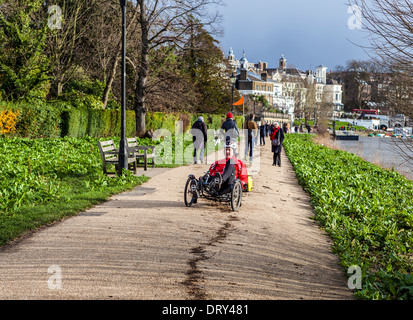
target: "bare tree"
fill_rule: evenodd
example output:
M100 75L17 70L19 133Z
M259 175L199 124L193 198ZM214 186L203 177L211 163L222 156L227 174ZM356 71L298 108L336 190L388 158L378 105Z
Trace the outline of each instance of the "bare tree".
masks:
M145 132L145 119L147 110L146 101L148 74L149 76L149 58L150 52L162 46L174 44L179 46L184 39L188 29L192 26L192 23L200 23L204 26L208 25L212 26L217 21L218 15L216 14L211 15L208 11L212 5L220 4L221 0L137 0L137 5L139 9L139 14L137 18L140 25L141 38L140 49L140 60L137 66L137 79L135 88L134 107L136 118L136 130L138 135L143 135Z
M85 34L89 29L92 21L91 10L95 4L96 0L89 1L85 0L65 0L51 1L45 1L46 6L57 5L60 9L62 14L61 19L61 23L60 28L54 30L53 35L49 37L47 46L48 54L51 60L51 64L53 67L51 74L54 80L52 86L52 94L57 97L62 93L64 85L70 80L77 71L82 61L88 58L88 55L79 50L79 44Z
M413 41L413 2L409 0L402 0L398 1L390 0L349 0L349 4L359 6L361 11L363 28L368 34L370 41L370 47L365 49L367 49L373 61L381 65L384 69L389 70L395 76L392 78L402 77L406 94L411 97L413 94L413 49L412 45ZM408 115L413 116L413 105L400 105L400 111Z
M360 7L363 27L369 35L371 45L372 59L378 63L392 75L391 80L392 84L388 88L387 100L398 111L413 118L413 106L412 102L413 90L413 9L413 2L409 0L349 0L350 5L356 5ZM398 153L405 161L413 163L413 143L411 139L394 139L394 143L398 148Z
M95 75L105 84L102 99L103 104L106 108L109 99L109 95L112 89L118 71L122 45L121 37L119 0L104 0L95 6L95 22L90 29L90 47L94 52L96 63L100 67L93 70L99 70L99 74ZM128 16L126 29L128 41L138 41L139 37L138 26L136 19L138 12L137 7L129 6L132 10L127 11Z
M314 113L316 112L317 88L315 81L311 76L302 74L299 70L294 67L296 74L290 77L289 80L292 90L293 91L289 90L289 95L295 96L294 97L295 108L294 109L296 114L305 119L306 125L310 119L313 118Z
M152 111L170 112L173 111L177 112L186 110L187 111L192 109L192 104L193 106L200 96L194 90L194 84L192 80L185 71L181 55L181 51L176 50L175 46L165 46L151 52L149 59L150 63L150 68L146 85L146 108ZM138 79L137 74L135 74L135 85Z

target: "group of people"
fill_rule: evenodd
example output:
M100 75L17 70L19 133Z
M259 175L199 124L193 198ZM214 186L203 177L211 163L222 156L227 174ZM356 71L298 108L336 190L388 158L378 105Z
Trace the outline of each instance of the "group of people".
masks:
M232 114L233 113L227 113L226 120L221 127L221 132L225 137L225 159L219 160L213 163L209 170L210 175L216 177L220 181L217 192L222 192L234 184L235 179L239 178L244 188L247 184L249 190L249 182L248 175L245 164L240 160L237 159L236 146L236 140L239 135L239 130ZM249 157L252 162L254 145L258 135L258 129L260 133L260 143L265 146L265 141L266 131L263 132L260 128L267 124L261 124L259 129L254 119L254 115L250 114L249 119L244 123L244 127L247 131L245 158ZM194 163L197 163L197 152L200 151L200 160L202 164L207 138L207 129L202 115L197 120L192 127L194 150ZM281 157L282 143L284 139L284 132L277 121L273 126L270 126L268 131L271 142L271 149L273 153L273 166L281 166Z
M249 118L244 124L244 129L248 129L248 137L246 143L246 157L249 156L249 160L252 161L253 155L254 145L258 145L258 132L260 136L260 145L265 145L265 137L269 135L271 142L271 146L273 154L273 166L277 165L281 167L281 157L282 143L284 139L284 130L280 127L278 121L271 125L263 122L259 127L253 118L255 118L254 114L250 114Z
M294 132L296 133L300 132L304 132L303 129L303 124L299 125L301 126L295 126L294 128ZM307 124L306 126L305 124L305 129L307 130L308 134L311 133L311 127ZM315 125L314 127L315 131L317 128Z
M270 123L263 121L258 127L260 135L260 145L265 145L265 137L267 137L275 130L275 126L276 124L279 125L278 121L277 123L268 124ZM286 131L284 127L283 130L284 133ZM257 139L256 141L256 146L257 144Z
M280 127L278 121L271 125L263 122L259 127L253 118L255 118L254 114L250 114L248 119L244 124L243 129L247 130L248 133L246 139L245 158L252 162L254 150L254 145L257 144L258 132L260 135L260 145L265 145L265 137L269 135L271 142L271 149L273 153L273 166L281 166L281 155L282 145L284 138L284 130ZM203 162L205 146L208 138L206 125L202 116L200 116L195 122L192 127L194 151L193 155L195 164L197 163L198 155L198 150L201 163ZM234 143L239 135L239 130L231 112L226 115L226 119L221 127L221 132L230 143ZM239 156L238 155L234 149L235 156Z

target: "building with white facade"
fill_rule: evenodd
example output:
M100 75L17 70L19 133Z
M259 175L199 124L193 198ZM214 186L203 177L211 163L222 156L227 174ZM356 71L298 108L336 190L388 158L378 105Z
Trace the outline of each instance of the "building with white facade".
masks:
M316 81L317 83L326 84L327 78L327 67L321 65L317 67L316 68Z
M318 66L313 70L304 71L292 66L287 66L287 59L282 55L278 62L278 68L268 68L268 64L264 62L260 62L256 64L250 63L247 59L244 51L241 59L236 60L232 48L231 48L227 57L230 64L236 68L237 80L236 87L241 94L247 95L251 94L265 96L268 102L273 106L289 114L299 113L302 106L306 104L306 100L312 93L315 97L315 104L324 104L329 110L328 115L338 117L343 112L342 95L342 85L333 80L327 79L327 67L322 65ZM310 94L308 90L316 90Z
M342 85L340 84L335 80L328 80L326 85L324 87L325 100L329 103L331 103L333 108L332 116L335 117L339 117L344 111L344 106L342 102L343 91L342 90Z
M239 60L236 60L234 53L232 48L230 48L228 54L226 58L230 67L232 70L232 72L236 72L236 71L239 67Z

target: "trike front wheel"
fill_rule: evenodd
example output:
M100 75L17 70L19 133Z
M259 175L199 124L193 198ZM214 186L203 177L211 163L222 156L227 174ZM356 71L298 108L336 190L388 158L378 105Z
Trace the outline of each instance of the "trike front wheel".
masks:
M196 184L196 180L189 177L185 185L184 196L184 201L186 206L189 207L194 203L198 202L197 201Z

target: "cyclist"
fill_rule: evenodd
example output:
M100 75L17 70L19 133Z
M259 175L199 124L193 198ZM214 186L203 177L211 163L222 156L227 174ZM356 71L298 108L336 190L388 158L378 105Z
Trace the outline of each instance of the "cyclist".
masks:
M219 193L223 193L232 185L233 185L236 179L240 180L243 188L245 191L248 186L249 181L248 172L245 164L235 156L236 144L229 139L227 139L225 147L225 159L218 160L211 165L208 172L211 177L218 178L217 190Z

